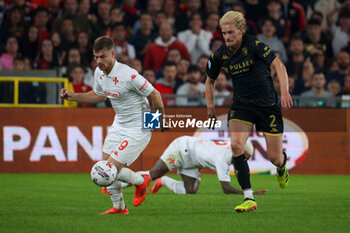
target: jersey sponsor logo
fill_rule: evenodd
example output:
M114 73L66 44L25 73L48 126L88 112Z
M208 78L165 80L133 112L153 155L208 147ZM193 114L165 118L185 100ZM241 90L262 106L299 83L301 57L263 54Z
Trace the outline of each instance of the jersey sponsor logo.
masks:
M146 80L139 90L140 91L141 91L148 86L148 84L147 80Z
M121 97L121 93L117 91L113 92L104 90L106 91L103 92L108 96L114 97L117 98Z
M113 80L113 81L115 84L116 86L119 81L116 76Z
M133 75L131 75L132 82L136 77L137 77L134 73Z
M225 53L221 58L221 60L225 60L229 59L229 58Z
M155 113L155 111L145 111L143 114L143 128L146 129L160 129L161 127L161 120L160 118L161 114L158 109Z

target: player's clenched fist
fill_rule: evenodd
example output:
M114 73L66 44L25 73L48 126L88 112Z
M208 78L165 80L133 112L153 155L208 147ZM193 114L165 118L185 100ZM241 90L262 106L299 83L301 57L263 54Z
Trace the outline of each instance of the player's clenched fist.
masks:
M63 88L61 89L60 98L65 99L71 101L75 100L74 99L74 93L73 93L69 90L67 88Z

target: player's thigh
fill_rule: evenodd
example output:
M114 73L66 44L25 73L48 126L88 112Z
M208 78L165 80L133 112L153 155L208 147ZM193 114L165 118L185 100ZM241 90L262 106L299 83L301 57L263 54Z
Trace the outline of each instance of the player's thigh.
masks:
M251 133L252 128L253 126L249 124L243 122L237 121L230 121L229 124L229 134L231 141L231 146L233 153L234 151L233 156L236 157L244 153L245 145L248 138Z
M151 138L151 133L146 133L142 134L138 133L134 134L132 133L127 134L129 135L121 134L120 139L111 155L111 157L120 163L125 165L128 166L132 164L139 156L144 149L145 149L149 142Z
M178 138L171 142L170 144L163 153L160 158L165 164L170 172L172 169L178 168L182 166L182 156L181 152L185 146L184 142L180 139L182 138Z
M258 118L256 122L256 130L260 132L262 132L266 135L268 135L279 136L283 134L284 127L283 123L283 119L282 115L281 110L278 106L273 106L271 107L261 108L257 108L256 110L259 114L258 113Z
M197 193L199 187L200 181L200 175L198 169L194 169L190 170L189 169L181 172L179 172L179 174L184 182L184 186L187 194L193 194ZM195 176L197 177L194 177Z

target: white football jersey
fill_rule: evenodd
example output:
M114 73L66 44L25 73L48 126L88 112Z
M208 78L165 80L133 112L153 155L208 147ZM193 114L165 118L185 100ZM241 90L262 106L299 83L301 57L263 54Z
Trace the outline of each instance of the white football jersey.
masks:
M188 153L191 159L192 164L199 168L210 168L208 169L216 170L219 181L226 181L230 182L229 169L231 163L232 155L232 151L230 145L226 143L215 142L204 139L196 138L195 137L183 136L185 145L188 149Z
M115 61L113 68L107 76L97 67L95 71L94 78L95 78L94 91L97 95L108 97L116 114L113 122L117 127L126 128L132 131L141 131L142 127L143 112L150 110L148 99L146 97L153 91L154 87L142 76L134 69L124 64Z

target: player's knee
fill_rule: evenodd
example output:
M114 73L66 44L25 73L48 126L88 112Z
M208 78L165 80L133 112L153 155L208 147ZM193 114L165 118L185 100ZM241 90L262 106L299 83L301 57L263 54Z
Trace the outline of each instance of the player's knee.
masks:
M186 189L186 194L196 194L197 192L197 190L191 189Z
M243 143L239 141L231 141L231 149L234 155L238 155L236 156L243 154L244 152L244 143Z
M276 166L281 166L283 163L283 154L281 153L268 153L268 157L271 162Z

